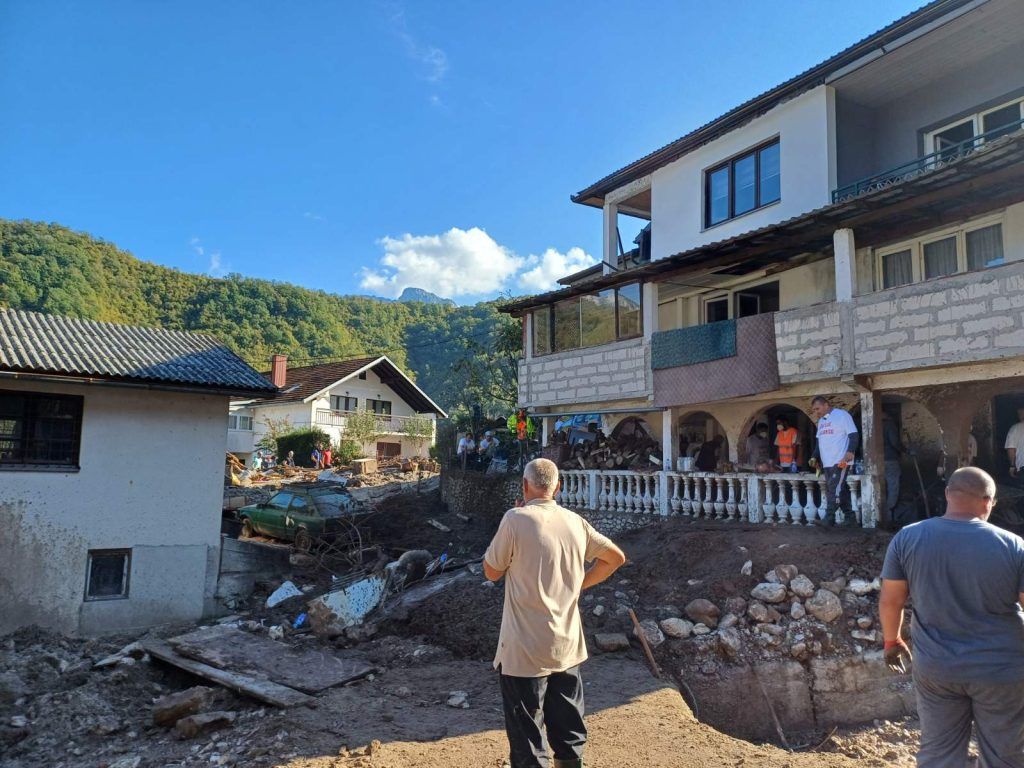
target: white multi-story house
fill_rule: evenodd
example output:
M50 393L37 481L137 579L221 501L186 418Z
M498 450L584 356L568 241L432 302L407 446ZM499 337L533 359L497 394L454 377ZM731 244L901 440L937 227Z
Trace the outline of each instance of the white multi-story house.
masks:
M331 363L289 368L285 355L273 355L268 377L280 391L276 396L257 400L238 400L232 403L229 415L228 450L246 460L273 424L287 423L290 427L319 426L336 445L345 435L347 420L355 412L366 411L378 414L377 429L380 435L375 445L363 446L367 452L380 458L409 457L425 454L429 446L435 443L437 417L446 418L446 413L386 356L366 357ZM425 441L418 443L408 437L406 427L413 416L431 421L431 433ZM308 457L297 457L304 463Z
M604 264L563 279L560 290L516 301L505 309L523 319L526 343L519 373L519 399L550 431L557 416L567 413L604 413L606 425L631 415L641 419L662 443L664 472L657 478L591 471L566 475L568 500L585 507L650 509L805 522L821 499L814 475L754 476L738 471L707 477L677 472L680 452L717 434L725 438L727 458L739 468L747 461L745 442L754 424L788 417L810 443L814 429L806 414L810 397L821 392L852 411L862 426L864 471L848 480L864 526L884 517L881 422L883 410L892 416L905 442L915 445L924 483L919 483L910 458L904 455L903 496L908 503L941 472L972 460L1001 476L1007 470L1002 441L1024 399L1024 108L1024 4L1016 0L936 0L801 74L587 187L572 200L603 210ZM621 216L648 220L632 251L622 252Z

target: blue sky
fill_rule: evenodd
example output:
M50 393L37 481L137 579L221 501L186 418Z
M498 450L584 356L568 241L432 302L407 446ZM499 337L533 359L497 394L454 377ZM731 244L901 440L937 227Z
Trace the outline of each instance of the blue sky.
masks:
M506 292L527 293L545 289L555 277L587 264L600 252L600 212L570 203L569 194L821 60L919 6L922 0L770 0L619 2L352 1L105 1L8 0L0 5L0 216L57 222L111 241L150 262L219 276L231 271L342 293L398 294L405 285L419 286L464 303Z

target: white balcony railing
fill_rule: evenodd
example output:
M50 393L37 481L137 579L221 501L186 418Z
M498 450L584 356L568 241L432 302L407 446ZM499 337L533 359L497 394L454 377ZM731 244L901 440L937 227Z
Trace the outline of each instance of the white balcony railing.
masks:
M587 470L566 470L561 472L562 485L556 500L565 507L604 513L678 515L690 518L731 522L808 525L817 517L824 517L827 507L825 477L807 473L788 474L650 472ZM875 528L876 516L862 505L861 476L849 475L845 480L850 496L850 506L860 525L867 528ZM836 523L844 522L844 513L840 509L836 514Z
M315 423L321 426L336 427L344 430L347 426L348 418L353 415L353 411L342 411L323 409L317 409ZM406 424L410 418L405 416L379 415L376 422L376 430L382 434L400 434L404 432Z

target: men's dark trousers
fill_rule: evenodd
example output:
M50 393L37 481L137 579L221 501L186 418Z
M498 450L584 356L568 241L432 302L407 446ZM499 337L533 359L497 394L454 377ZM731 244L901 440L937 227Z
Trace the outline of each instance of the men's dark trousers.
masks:
M953 683L936 680L915 671L914 676L921 730L921 744L917 759L918 768L962 768L966 763L973 721L982 768L1024 768L1024 681L1000 683L981 682L967 683Z
M850 490L845 481L850 469L845 472L841 467L826 467L823 471L825 476L827 493L826 506L827 510L825 520L826 524L831 525L836 521L836 511L841 508L844 513L844 525L853 527L857 524L852 509Z
M549 743L557 765L562 762L568 766L580 765L588 732L583 722L584 706L583 686L579 665L566 671L533 678L500 675L500 680L507 734L510 745L511 768L547 768L551 765L548 755Z

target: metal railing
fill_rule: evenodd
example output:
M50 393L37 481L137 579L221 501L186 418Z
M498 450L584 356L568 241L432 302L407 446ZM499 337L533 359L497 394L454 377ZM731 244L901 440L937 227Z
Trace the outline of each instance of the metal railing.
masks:
M323 409L317 409L315 423L321 426L337 427L343 429L347 427L348 418L355 413L351 411L342 411ZM377 431L383 434L399 434L405 432L405 426L411 417L381 414L377 416L376 425Z
M1024 125L1024 117L971 138L882 172L859 180L851 184L838 188L832 192L832 202L837 203L857 197L865 193L890 186L907 180L928 172L940 169L983 148L993 140L1020 130Z

